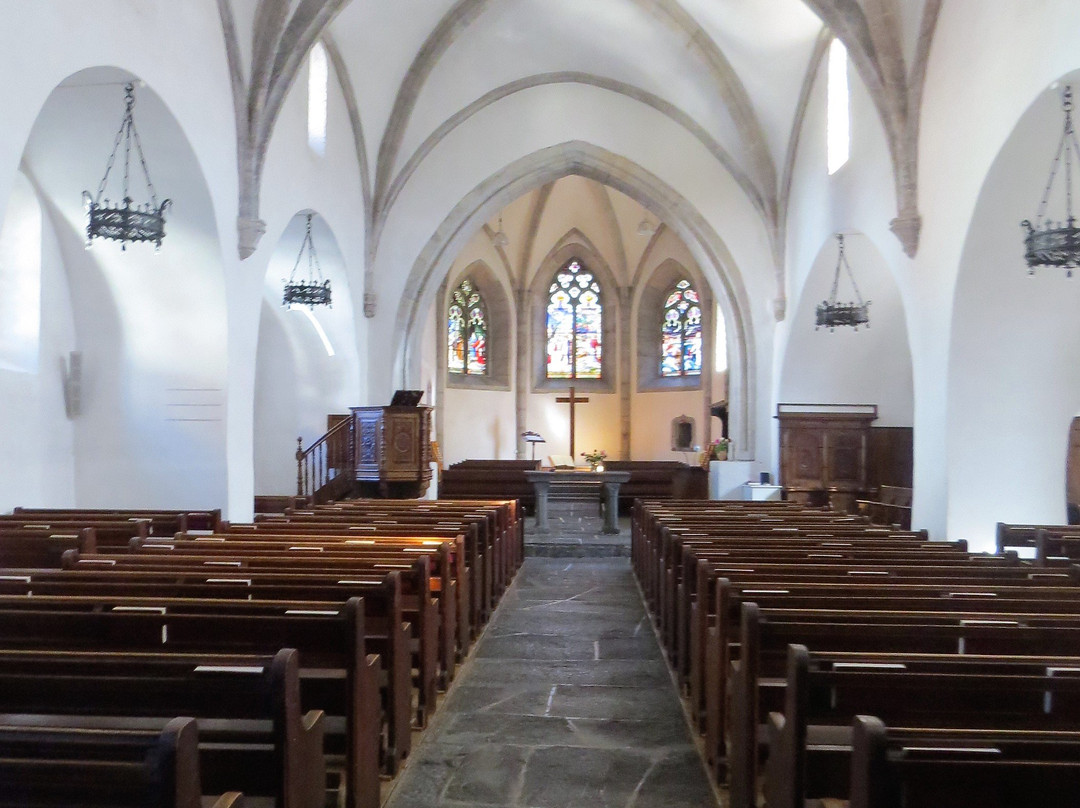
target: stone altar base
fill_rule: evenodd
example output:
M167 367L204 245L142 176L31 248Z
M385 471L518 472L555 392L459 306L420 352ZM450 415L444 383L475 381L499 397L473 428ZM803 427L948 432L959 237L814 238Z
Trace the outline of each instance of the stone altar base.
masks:
M569 501L553 500L549 502L549 517L550 533L544 534L536 533L534 519L527 520L525 534L525 555L535 557L566 557L587 558L628 557L630 553L630 518L624 517L619 519L619 533L614 535L601 533L602 523L597 500L587 501Z

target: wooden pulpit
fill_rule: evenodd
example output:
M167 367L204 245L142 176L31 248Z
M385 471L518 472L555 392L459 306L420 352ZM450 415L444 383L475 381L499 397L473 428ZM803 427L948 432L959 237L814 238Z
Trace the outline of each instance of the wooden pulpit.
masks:
M431 478L430 425L431 406L370 406L351 408L354 425L355 479L360 495L399 498L414 498L423 496L429 486Z

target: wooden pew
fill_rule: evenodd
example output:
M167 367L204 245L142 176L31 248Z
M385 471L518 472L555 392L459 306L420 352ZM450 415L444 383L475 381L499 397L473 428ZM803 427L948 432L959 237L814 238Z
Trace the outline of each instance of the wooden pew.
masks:
M63 727L77 727L84 716L94 717L89 726L101 729L104 718L118 718L118 730L136 726L159 731L177 712L198 719L200 742L198 749L202 785L213 793L231 790L272 798L280 808L324 808L326 779L323 751L323 715L321 711L301 712L298 655L294 649L284 649L256 666L243 667L197 665L187 660L125 658L119 655L67 658L62 654L0 656L0 726L46 727L53 723Z
M59 567L63 553L70 549L86 552L97 552L96 535L92 529L65 533L57 531L22 527L8 528L0 527L0 567Z
M65 555L65 566L70 569L107 566L116 569L174 571L222 571L236 576L251 571L286 573L306 570L318 573L335 572L363 597L368 629L368 644L383 643L373 647L396 672L389 676L391 692L402 681L409 682L414 643L419 666L418 673L416 718L418 726L424 726L435 704L438 626L434 608L427 596L430 590L427 557L411 558L407 569L377 569L351 556L330 557L233 555L206 553L191 556L161 548L144 552L109 555L85 556L69 553ZM328 601L311 604L290 604L295 609L338 610L344 604ZM419 623L406 620L404 594L406 587L414 603ZM406 685L406 693L393 698L394 705L409 704L411 699ZM291 606L285 602L266 602L279 610ZM215 605L232 608L235 602L219 601ZM244 608L251 601L240 601L235 607ZM398 639L397 626L402 626L403 638ZM181 600L177 606L191 607ZM372 573L381 576L372 580Z
M761 702L760 685L767 680L775 690L783 686L781 676L786 666L787 648L791 643L839 651L873 651L894 650L915 653L968 653L997 655L1080 656L1080 620L1068 615L965 615L961 613L874 612L858 611L832 613L791 610L759 610L756 603L742 604L742 632L738 661L732 663L731 708L727 733L732 808L754 805Z
M858 716L854 724L849 808L967 808L1064 808L1075 806L1080 788L1080 738L1075 734L1028 733L1012 735L1007 733L918 731L913 729L891 730L875 717Z
M236 571L257 570L285 573L292 571L337 572L350 583L353 595L364 596L371 588L381 593L385 585L381 577L391 570L396 571L400 593L401 620L407 622L411 630L410 652L414 655L418 676L417 725L424 727L435 707L437 681L440 658L452 668L454 654L444 646L442 655L439 646L439 615L431 596L430 555L405 554L364 557L361 549L340 544L337 549L329 545L317 545L322 549L312 550L313 545L294 545L295 549L281 543L271 542L260 549L257 542L213 542L174 540L167 542L151 542L136 540L129 554L79 557L84 560L113 559L122 568L145 566L161 569L228 567Z
M99 519L85 518L63 519L40 519L15 515L0 515L0 530L11 529L31 530L36 529L53 533L76 534L85 535L84 531L92 531L93 541L98 548L110 547L125 547L132 537L147 537L151 535L152 525L150 519Z
M379 766L380 734L384 767L392 774L409 752L410 736L408 674L403 653L396 663L385 663L384 676L389 677L390 698L383 727L380 720L379 695L380 657L366 653L365 610L363 599L353 598L334 614L329 610L297 610L287 614L275 613L258 604L246 613L235 607L246 602L231 602L228 612L205 602L205 613L161 613L161 603L142 602L143 610L89 610L56 604L51 608L38 597L6 600L0 607L0 641L5 649L114 651L125 652L249 655L272 654L285 647L296 648L300 655L301 679L306 707L342 717L340 732L331 724L329 734L342 734L346 760L348 805L371 808L378 803L378 784L369 774ZM396 648L405 642L405 630L402 626ZM23 601L12 608L6 608L12 600Z
M109 520L148 520L151 524L151 532L156 535L174 533L178 531L197 530L217 530L222 522L220 509L202 510L116 509L88 509L82 508L64 509L16 507L13 511L13 516L40 521L58 520L65 521L76 521L86 519L94 521Z
M845 798L850 773L851 723L857 714L873 714L892 724L941 729L1080 730L1080 657L1003 657L968 655L810 652L804 645L789 645L783 712L769 712L765 795L769 808L803 808L807 799Z
M453 677L457 661L463 657L469 646L469 579L463 551L463 536L457 535L447 539L425 536L413 537L357 539L355 534L258 532L250 533L200 534L180 533L168 540L133 540L132 548L163 547L196 554L210 547L214 553L230 551L238 555L249 551L263 555L283 552L303 554L346 553L375 565L375 569L408 568L407 563L421 554L429 559L429 594L438 601L438 625L441 673L440 682L444 689Z
M67 727L0 726L0 805L4 808L69 808L74 805L87 806L107 805L117 808L228 808L242 805L242 795L234 790L204 802L199 769L198 730L194 718L180 717L171 720L159 731L111 726L107 728Z

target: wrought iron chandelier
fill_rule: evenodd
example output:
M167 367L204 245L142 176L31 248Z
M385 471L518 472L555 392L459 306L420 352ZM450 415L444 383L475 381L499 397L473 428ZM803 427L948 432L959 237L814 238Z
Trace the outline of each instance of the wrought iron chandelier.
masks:
M829 299L818 305L816 311L816 329L823 326L832 331L839 326L849 326L857 330L860 325L869 326L868 309L871 301L863 301L850 267L845 256L844 234L836 234L839 247L838 258L833 282ZM854 290L855 300L846 304L837 302L837 296L841 267L845 268Z
M1020 223L1027 232L1025 239L1025 259L1032 275L1036 266L1053 266L1065 268L1067 276L1071 277L1073 268L1080 266L1080 230L1077 226L1072 207L1072 158L1075 153L1080 166L1080 146L1071 120L1072 104L1071 86L1066 85L1062 94L1062 107L1064 115L1064 123L1061 138L1051 166L1049 177L1034 223L1026 219ZM1065 169L1065 220L1054 222L1045 216L1053 185L1062 162Z
M293 305L306 305L310 307L318 305L331 306L331 281L323 278L312 236L312 213L306 215L306 231L292 271L289 278L285 283L282 305L286 307ZM294 279L304 257L305 249L307 250L307 277L298 281Z
M88 215L86 247L91 246L94 237L121 241L121 249L125 251L127 242L154 242L156 249L160 249L164 235L164 213L172 203L170 198L158 203L133 117L135 102L133 83L126 83L125 88L125 111L95 197L87 191L83 191L83 199ZM133 143L145 179L149 200L133 208L129 191L130 163ZM109 198L103 198L110 173L114 165L122 141L124 150L122 197L120 203L111 204Z

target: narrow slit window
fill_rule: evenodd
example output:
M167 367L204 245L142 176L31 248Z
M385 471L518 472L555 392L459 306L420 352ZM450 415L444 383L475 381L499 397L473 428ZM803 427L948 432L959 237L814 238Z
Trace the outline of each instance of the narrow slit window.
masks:
M309 60L308 93L308 138L309 146L315 154L321 155L325 153L327 129L328 81L328 66L327 55L324 45L320 42L316 42L311 49Z
M848 61L846 47L837 39L833 39L828 55L827 98L827 163L829 176L833 174L847 162L850 149L850 106L848 76Z

